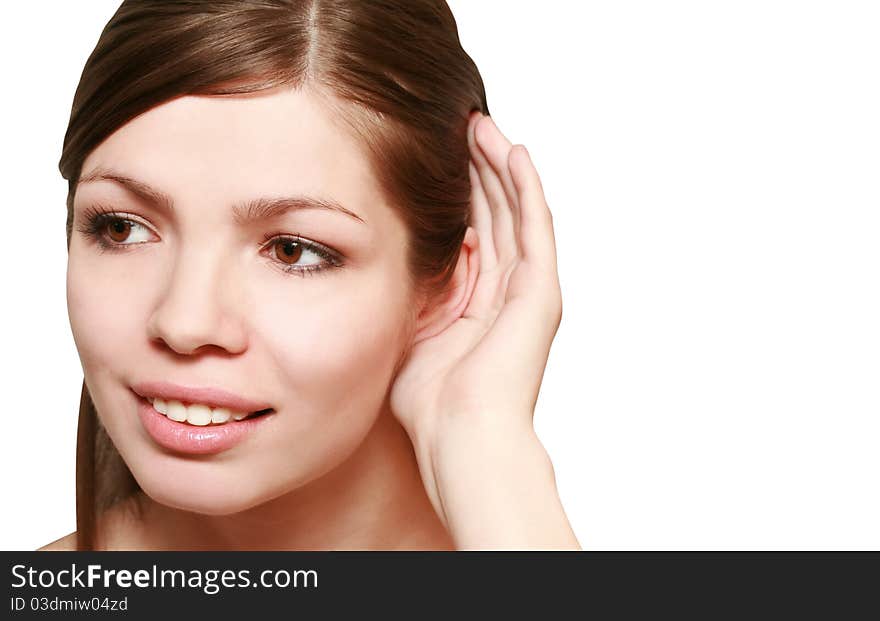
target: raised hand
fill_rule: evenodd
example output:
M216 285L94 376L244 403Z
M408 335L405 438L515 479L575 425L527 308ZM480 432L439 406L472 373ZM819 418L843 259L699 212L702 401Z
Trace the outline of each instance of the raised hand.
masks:
M421 475L432 503L460 548L578 547L556 493L552 465L533 431L532 418L550 348L561 319L562 306L552 221L538 174L525 147L509 143L489 117L474 112L469 120L472 227L465 238L478 252L468 258L475 278L468 280L460 316L438 333L424 336L413 346L392 387L391 407L414 443ZM524 493L545 506L531 506Z

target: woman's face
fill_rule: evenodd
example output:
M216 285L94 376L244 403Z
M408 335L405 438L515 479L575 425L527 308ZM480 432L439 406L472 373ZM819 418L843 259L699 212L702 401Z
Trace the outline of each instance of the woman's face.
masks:
M114 132L85 159L75 200L67 279L69 317L86 382L103 425L144 491L159 503L215 516L241 511L301 486L340 464L362 442L381 409L396 366L411 337L413 310L405 263L406 229L384 200L359 143L332 119L319 98L306 92L278 89L241 97L182 97L154 108ZM218 388L275 408L236 446L210 454L192 454L163 447L148 433L138 411L144 402L132 388L147 382L167 382L185 387ZM355 215L332 209L292 208L269 217L249 219L270 201L281 198L307 198L340 205ZM291 241L298 239L327 249L330 259ZM114 219L90 220L99 212L112 212Z

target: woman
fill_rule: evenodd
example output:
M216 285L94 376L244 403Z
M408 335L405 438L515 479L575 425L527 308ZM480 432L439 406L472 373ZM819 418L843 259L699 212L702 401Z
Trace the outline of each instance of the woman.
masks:
M478 69L460 46L454 18L443 0L371 2L284 0L186 2L126 0L112 17L86 64L76 93L59 168L68 182L68 305L71 327L84 372L77 447L77 531L41 549L580 549L557 494L551 461L534 432L532 416L549 350L562 314L552 223L538 176L524 147L511 145L490 119Z

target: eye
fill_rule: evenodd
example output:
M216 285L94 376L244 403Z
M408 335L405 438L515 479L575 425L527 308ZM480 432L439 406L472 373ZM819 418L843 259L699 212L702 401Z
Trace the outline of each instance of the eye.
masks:
M285 273L297 273L304 276L313 274L329 268L342 267L342 258L338 253L322 245L297 236L280 236L272 239L268 245L269 256ZM305 256L307 262L301 262ZM307 258L312 255L311 259Z
M150 229L145 225L133 219L124 217L120 214L100 208L92 208L87 210L84 216L85 224L78 229L84 234L98 243L102 249L109 250L117 249L119 247L136 245L150 241Z
M129 220L116 218L111 220L105 225L108 235L113 242L122 244L126 243L133 230L136 234L140 230L145 233L146 228L139 223ZM141 243L149 239L136 239L130 243ZM143 237L142 233L139 237Z

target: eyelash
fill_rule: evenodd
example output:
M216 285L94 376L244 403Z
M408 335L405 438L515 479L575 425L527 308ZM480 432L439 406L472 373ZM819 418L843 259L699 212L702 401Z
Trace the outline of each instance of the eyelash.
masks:
M123 214L101 207L90 207L85 210L83 216L84 224L78 227L79 231L98 244L99 250L113 252L126 251L127 247L140 245L147 242L139 242L126 244L108 241L105 234L108 225L118 222L126 222L147 228L140 222L127 217ZM301 267L285 264L276 260L270 260L277 268L286 273L304 276L310 276L328 269L343 267L344 263L338 254L320 244L302 238L297 234L293 236L273 233L265 236L260 244L261 248L271 241L270 249L275 243L286 242L291 242L296 244L304 250L312 252L322 258L326 263Z

